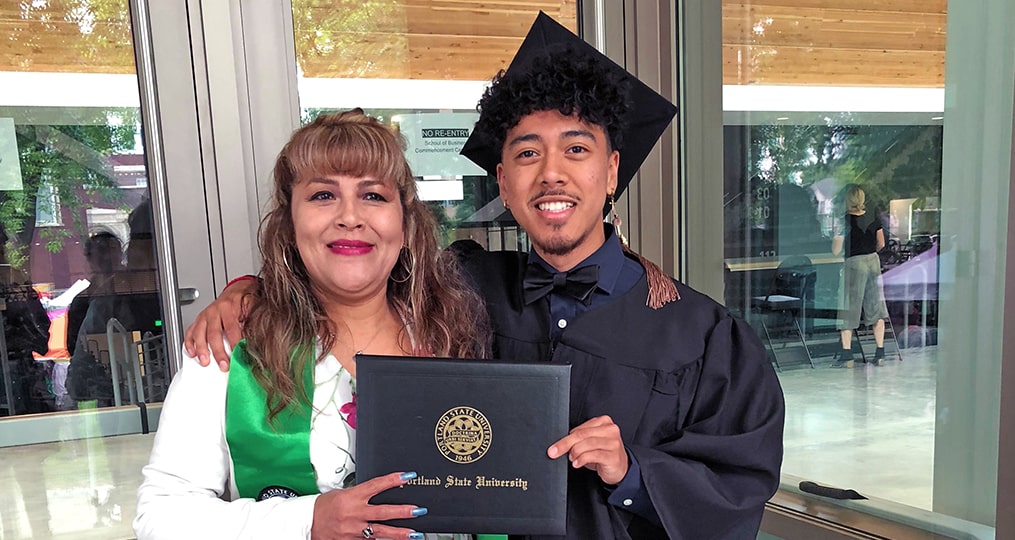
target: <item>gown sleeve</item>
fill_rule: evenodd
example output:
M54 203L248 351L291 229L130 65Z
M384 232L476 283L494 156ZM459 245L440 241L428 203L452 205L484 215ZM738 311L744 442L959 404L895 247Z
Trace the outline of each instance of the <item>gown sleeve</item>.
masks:
M607 502L614 506L641 516L657 527L662 526L657 513L642 479L639 465L636 457L628 451L629 463L628 473L609 495Z
M634 446L629 448L640 464L643 483L667 535L673 539L752 538L756 536L766 502L778 488L783 449L784 404L782 390L762 344L748 323L727 315L717 324L706 338L705 352L700 362L686 368L700 370L698 377L684 377L680 393L682 402L688 403L675 435L652 447Z

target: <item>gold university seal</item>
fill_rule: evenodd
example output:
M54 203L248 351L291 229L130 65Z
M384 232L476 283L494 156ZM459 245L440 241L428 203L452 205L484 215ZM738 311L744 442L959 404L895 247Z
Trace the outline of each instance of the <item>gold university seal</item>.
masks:
M492 438L492 431L489 421L481 412L471 407L459 406L449 410L442 415L435 426L435 442L438 449L447 460L457 463L469 463L481 459L489 449Z

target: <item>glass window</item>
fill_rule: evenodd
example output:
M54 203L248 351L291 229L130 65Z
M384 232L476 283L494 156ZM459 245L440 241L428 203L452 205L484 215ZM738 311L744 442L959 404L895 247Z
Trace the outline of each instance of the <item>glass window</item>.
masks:
M0 233L0 433L1 537L6 538L130 538L138 473L148 453L138 404L161 402L171 377L164 347L151 206L141 134L138 87L127 1L61 2L0 0L0 29L7 39L0 61Z
M572 30L577 32L577 0L526 2L524 8L501 10L468 3L449 5L445 2L347 2L346 8L322 7L312 0L292 1L298 73L299 97L304 123L324 112L358 107L399 129L408 143L406 155L417 178L420 197L430 202L442 226L444 244L468 237L491 249L527 249L526 239L500 201L496 183L479 168L458 154L477 118L476 105L488 83L500 68L505 70L540 9Z
M723 3L724 193L724 249L727 305L748 319L764 342L784 388L787 406L783 488L797 491L802 480L857 491L871 500L847 506L864 511L897 516L935 528L949 515L973 528L994 525L1002 299L982 287L1002 288L1011 132L1014 33L995 19L1011 21L1012 10L1004 1L960 5L943 0L855 2L756 0Z

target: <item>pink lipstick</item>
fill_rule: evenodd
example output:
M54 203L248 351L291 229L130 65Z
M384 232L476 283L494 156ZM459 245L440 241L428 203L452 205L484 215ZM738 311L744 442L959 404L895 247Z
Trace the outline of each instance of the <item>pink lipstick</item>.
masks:
M356 255L363 255L371 252L374 246L371 244L366 242L355 240L340 240L328 244L327 247L333 253L340 255L347 255L351 256Z

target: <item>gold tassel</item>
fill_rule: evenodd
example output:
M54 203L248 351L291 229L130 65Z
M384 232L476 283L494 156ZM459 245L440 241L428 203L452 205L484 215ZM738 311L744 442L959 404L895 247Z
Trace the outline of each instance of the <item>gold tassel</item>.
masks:
M621 220L616 210L614 192L609 192L609 200L612 225L624 251L637 259L645 269L649 292L646 305L653 309L658 309L670 302L681 299L672 279L667 275L657 265L631 249L627 240L620 230Z
M638 253L634 251L628 246L624 244L623 248L625 252L635 257L644 268L646 272L646 276L649 290L646 305L653 309L658 309L666 304L680 299L680 295L672 279L658 266Z
M620 229L620 216L617 212L617 202L610 191L610 220L613 224L613 229L620 243L620 247L638 261L645 270L646 277L649 281L649 297L644 304L656 311L672 301L680 299L680 294L677 290L677 286L673 284L673 280L659 266L632 250Z

